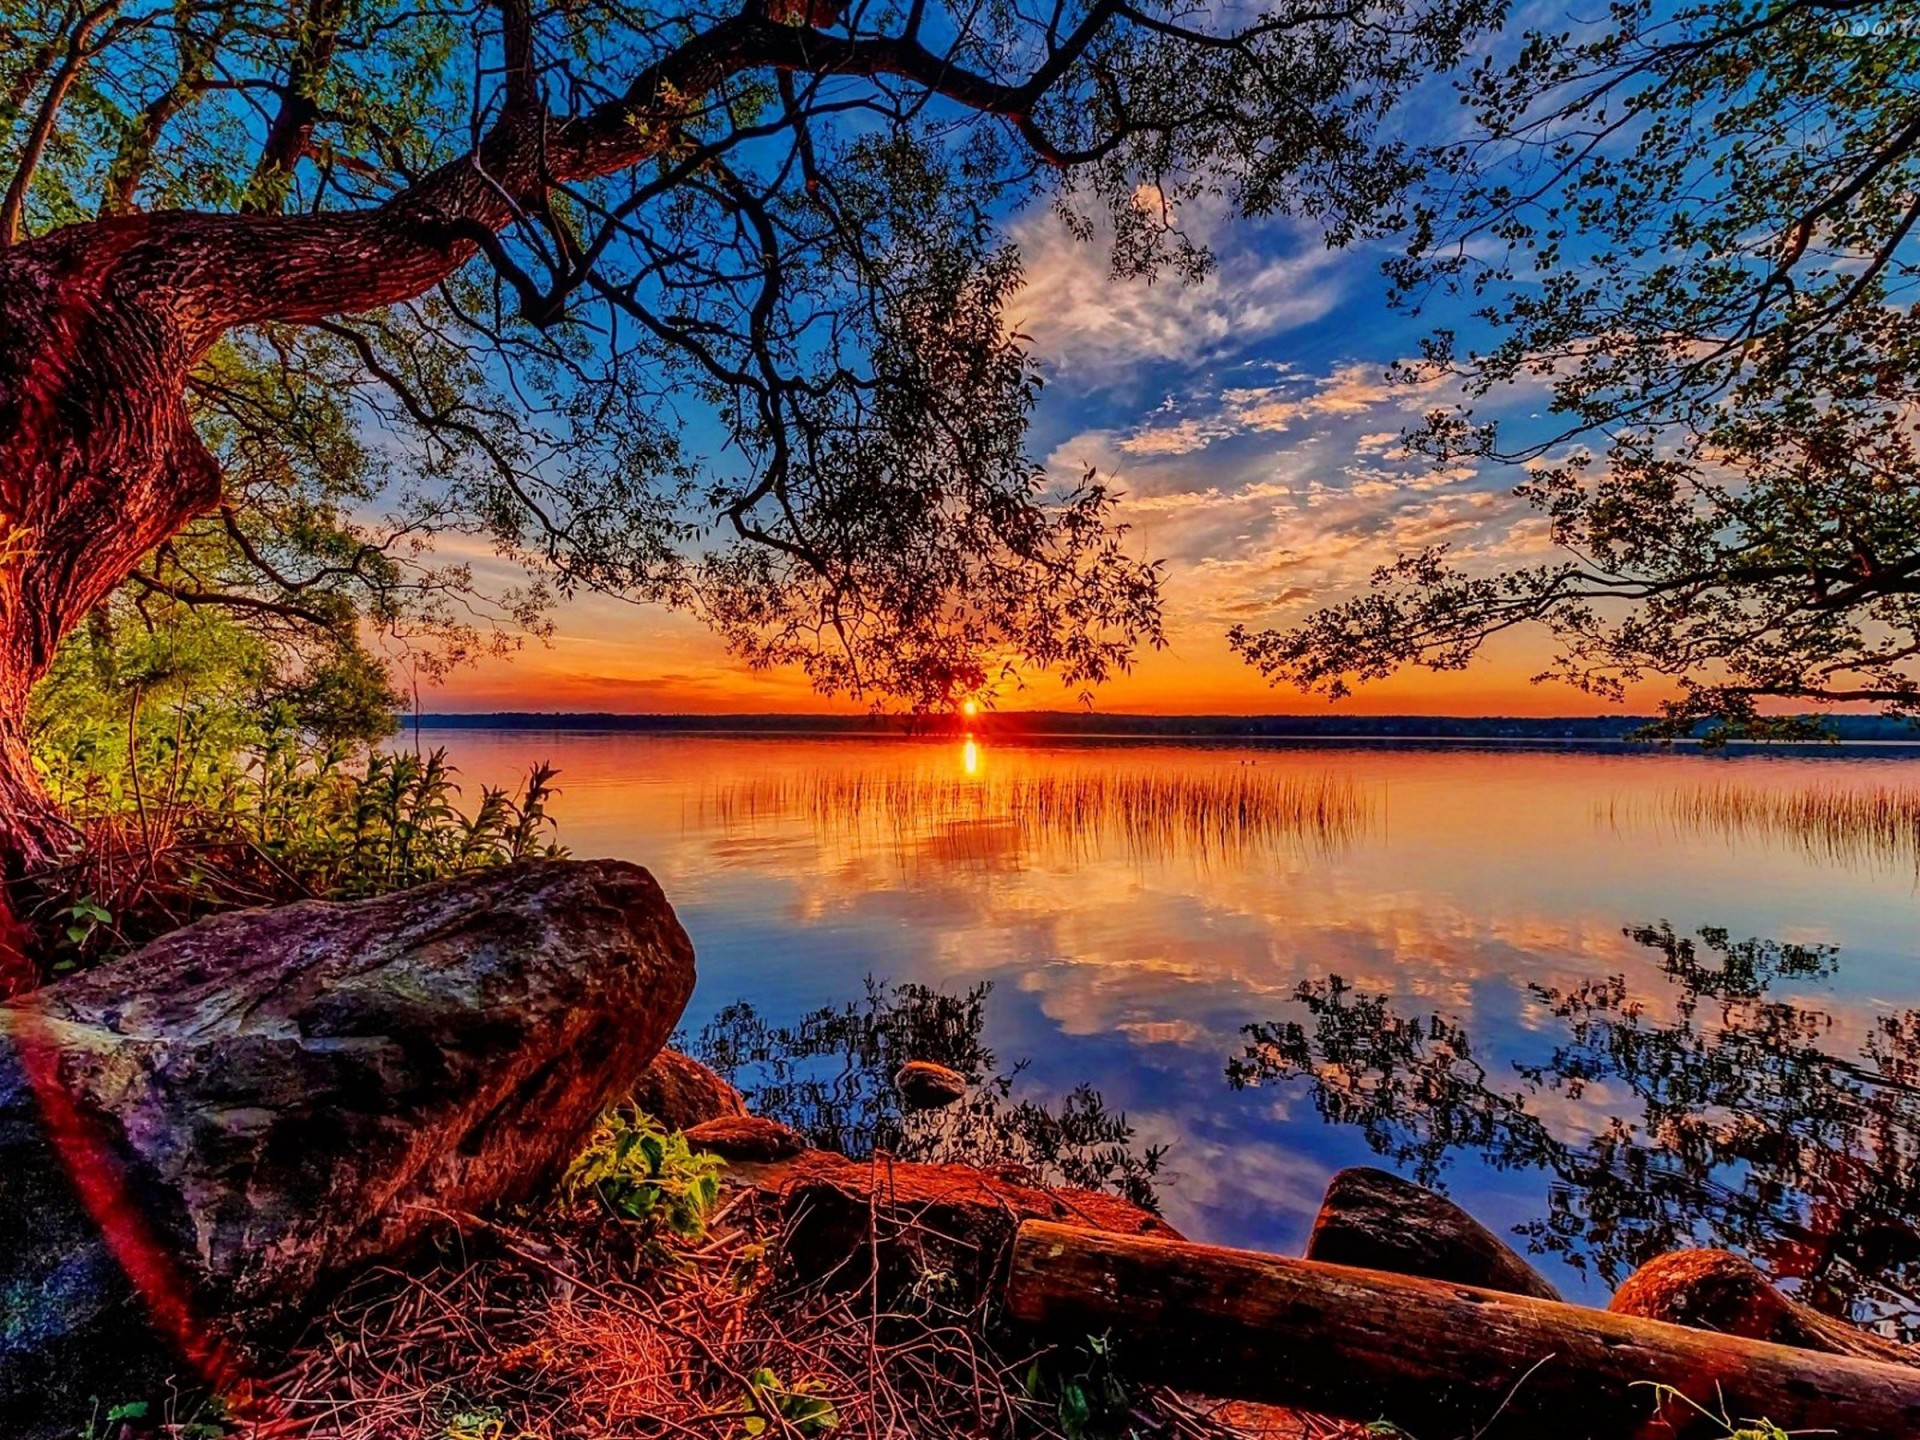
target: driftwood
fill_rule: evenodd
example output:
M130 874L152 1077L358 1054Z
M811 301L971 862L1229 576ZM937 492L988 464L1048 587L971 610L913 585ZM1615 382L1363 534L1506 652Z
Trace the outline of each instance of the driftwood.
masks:
M1659 1437L1725 1436L1729 1428L1679 1400L1663 1400L1654 1385L1672 1386L1697 1407L1737 1420L1765 1419L1790 1431L1828 1431L1845 1440L1920 1435L1920 1373L1852 1356L1821 1354L1558 1303L1374 1271L1030 1221L1019 1228L1005 1292L1013 1319L1062 1340L1106 1333L1118 1344L1129 1375L1203 1394L1279 1404L1366 1421L1385 1419L1424 1440L1540 1440L1638 1440Z

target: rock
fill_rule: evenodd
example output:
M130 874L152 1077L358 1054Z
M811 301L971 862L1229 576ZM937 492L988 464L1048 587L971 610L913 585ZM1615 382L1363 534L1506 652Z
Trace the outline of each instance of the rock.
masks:
M776 1197L786 1219L783 1260L792 1277L802 1283L863 1284L878 1257L883 1294L895 1294L934 1275L951 1288L945 1299L969 1305L983 1296L1005 1265L1015 1230L1024 1219L1044 1219L1091 1229L1178 1239L1180 1235L1163 1218L1111 1194L1069 1188L1044 1189L1012 1182L967 1165L902 1163L883 1156L858 1162L830 1152L811 1150L791 1159L763 1166L737 1167L738 1178Z
M968 1085L965 1077L948 1067L924 1060L912 1060L903 1064L894 1076L894 1084L909 1108L922 1109L940 1108L957 1103L965 1097Z
M1559 1300L1561 1295L1516 1252L1459 1207L1442 1196L1371 1166L1343 1169L1331 1179L1304 1252L1306 1259L1468 1285L1549 1300Z
M630 1097L637 1108L661 1123L667 1130L686 1130L708 1121L746 1115L746 1105L737 1090L708 1067L675 1050L663 1048L633 1087Z
M155 1341L156 1330L215 1384L239 1384L234 1357L269 1351L329 1288L370 1263L403 1254L442 1211L472 1211L529 1194L566 1162L603 1106L636 1081L672 1029L694 984L693 949L659 888L645 870L618 861L538 862L488 871L356 904L315 902L217 916L162 938L127 957L0 1007L0 1339L0 1435L74 1434L96 1394L106 1406L131 1397L154 1368L191 1375Z
M1617 1290L1609 1306L1612 1312L1816 1351L1912 1365L1920 1364L1920 1351L1819 1312L1777 1291L1747 1259L1719 1250L1687 1250L1660 1257L1640 1267Z
M779 1122L764 1118L742 1114L713 1119L685 1129L685 1137L691 1147L717 1154L730 1161L774 1161L797 1155L806 1149L806 1141L799 1133Z

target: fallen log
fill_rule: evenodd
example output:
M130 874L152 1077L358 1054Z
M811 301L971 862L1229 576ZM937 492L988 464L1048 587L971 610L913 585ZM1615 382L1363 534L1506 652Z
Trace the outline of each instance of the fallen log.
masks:
M1362 1421L1386 1420L1423 1440L1539 1440L1628 1440L1727 1435L1721 1419L1770 1422L1791 1432L1822 1431L1850 1440L1920 1434L1920 1375L1911 1369L1849 1356L1826 1355L1527 1297L1316 1262L1029 1221L1018 1229L1005 1294L1013 1319L1062 1340L1106 1333L1130 1377L1221 1398L1267 1402ZM1682 1400L1655 1390L1670 1385Z

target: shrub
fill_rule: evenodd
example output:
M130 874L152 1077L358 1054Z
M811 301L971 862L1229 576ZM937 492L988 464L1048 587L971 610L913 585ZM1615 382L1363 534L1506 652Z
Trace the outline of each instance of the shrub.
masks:
M562 1195L571 1204L593 1203L612 1219L648 1230L662 1229L680 1239L699 1239L718 1200L722 1162L718 1156L692 1150L682 1133L668 1133L646 1114L622 1103L602 1114L587 1144L563 1176Z

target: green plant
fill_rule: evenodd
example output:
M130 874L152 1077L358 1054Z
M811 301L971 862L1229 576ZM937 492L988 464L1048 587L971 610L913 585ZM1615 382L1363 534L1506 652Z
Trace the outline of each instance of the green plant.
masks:
M149 1404L144 1401L126 1402L109 1407L104 1416L100 1415L98 1398L94 1397L93 1414L79 1433L79 1440L108 1440L119 1433L119 1429L125 1422L144 1420L149 1412Z
M1727 1414L1723 1400L1717 1410L1710 1410L1672 1385L1656 1382L1640 1381L1633 1384L1651 1388L1655 1396L1656 1415L1675 1405L1693 1412L1724 1430L1723 1440L1792 1440L1795 1435L1832 1432L1789 1432L1766 1419L1736 1421Z
M722 1162L718 1156L693 1150L680 1132L668 1133L649 1116L624 1103L604 1112L582 1152L574 1159L563 1178L562 1193L570 1203L593 1202L614 1219L651 1229L658 1227L684 1239L699 1238L718 1199Z
M1115 1364L1112 1345L1105 1336L1089 1336L1085 1348L1070 1355L1057 1350L1032 1361L1022 1383L1030 1399L1053 1408L1061 1434L1068 1440L1105 1440L1132 1435L1129 1423L1132 1407L1129 1392Z
M750 1412L742 1423L745 1436L758 1437L779 1421L779 1433L795 1432L802 1436L817 1436L836 1428L840 1423L836 1406L821 1392L824 1388L819 1381L801 1380L790 1386L783 1384L773 1370L762 1367L749 1374L742 1404Z
M83 837L78 847L37 879L38 906L30 917L41 932L46 966L57 974L99 961L208 912L313 897L358 899L490 866L566 854L553 838L554 767L536 764L519 794L486 786L471 813L460 808L457 773L444 752L383 751L359 740L323 738L299 728L296 714L283 707L254 718L243 732L184 699L169 713L128 707L119 724L128 737L116 747L78 741L64 752L59 790Z
M487 1405L455 1412L448 1418L442 1433L442 1440L511 1440L505 1415L499 1406ZM523 1435L523 1431L510 1432L512 1437Z
M181 1414L182 1398L177 1392L166 1404L158 1420L153 1420L153 1405L144 1399L112 1405L101 1415L97 1396L93 1402L93 1413L86 1424L78 1433L78 1440L122 1440L137 1430L140 1435L155 1433L167 1436L171 1440L223 1440L233 1432L232 1418L227 1403L219 1396L198 1396L187 1399L185 1414Z

